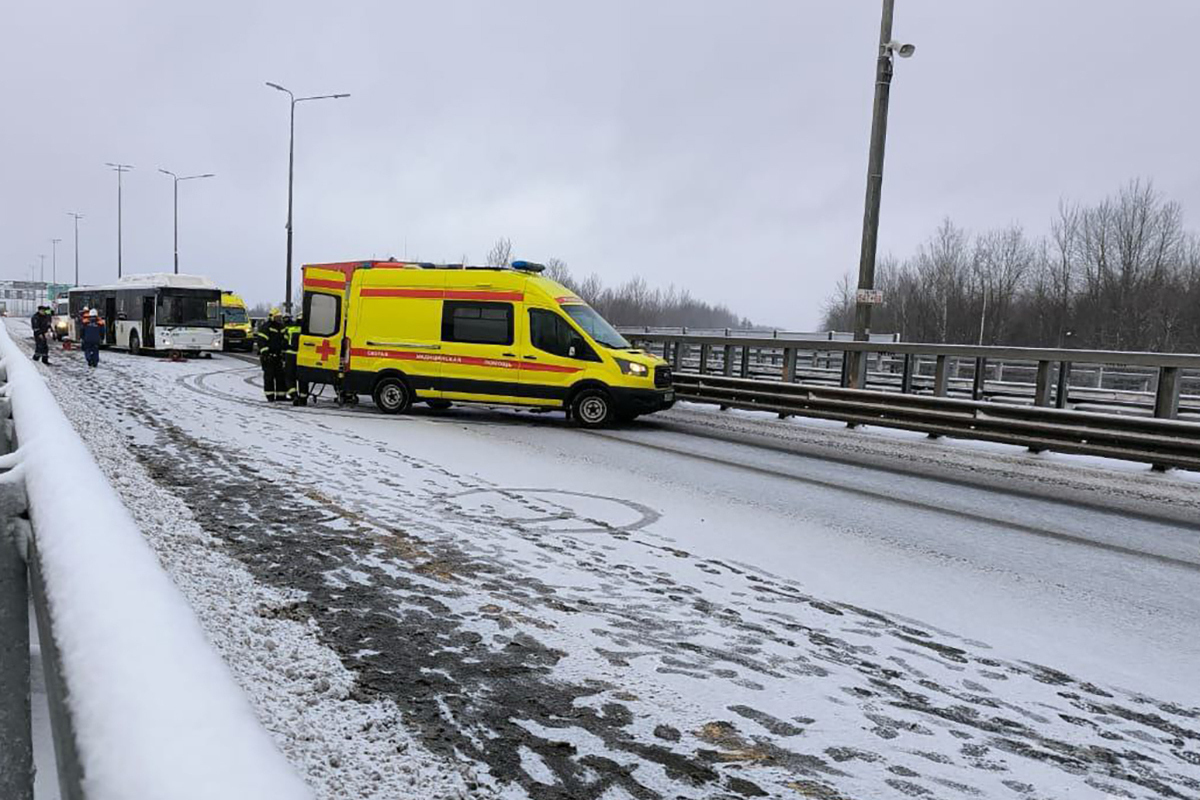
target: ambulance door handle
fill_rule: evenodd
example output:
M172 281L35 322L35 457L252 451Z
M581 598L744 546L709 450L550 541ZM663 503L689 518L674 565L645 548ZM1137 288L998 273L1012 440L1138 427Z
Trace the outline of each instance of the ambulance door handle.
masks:
M530 360L538 360L536 356L530 355L525 355L524 358Z
M507 357L514 357L517 355L514 353L510 352L509 352L502 353L502 356Z

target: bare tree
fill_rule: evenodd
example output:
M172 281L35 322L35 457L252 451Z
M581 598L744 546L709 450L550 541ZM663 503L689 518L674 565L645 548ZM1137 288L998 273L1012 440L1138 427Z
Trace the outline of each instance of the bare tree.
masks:
M505 237L500 237L494 244L487 254L486 259L486 265L491 266L509 266L511 263L512 249L512 244L511 240Z
M1149 181L1133 180L1114 194L1088 206L1061 200L1046 238L1032 241L1016 224L971 237L947 218L911 260L879 266L876 285L885 291L885 303L876 314L876 329L900 331L905 339L947 342L975 342L1113 349L1200 350L1200 238L1185 228L1181 206L1164 198ZM826 323L841 322L841 310L849 304L849 287L843 279L824 308Z
M565 261L558 258L549 258L545 264L546 269L543 274L546 277L570 288L573 281L571 274Z

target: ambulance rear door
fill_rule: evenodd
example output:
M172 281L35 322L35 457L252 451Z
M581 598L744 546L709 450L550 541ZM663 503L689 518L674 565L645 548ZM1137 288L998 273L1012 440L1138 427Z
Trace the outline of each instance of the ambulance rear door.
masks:
M343 271L306 267L303 281L302 328L297 358L298 377L314 384L335 384L340 371L340 358L346 312L347 276Z

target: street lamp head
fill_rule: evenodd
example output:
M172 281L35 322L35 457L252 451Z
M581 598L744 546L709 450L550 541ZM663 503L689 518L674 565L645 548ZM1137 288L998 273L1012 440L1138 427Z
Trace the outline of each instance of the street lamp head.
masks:
M178 177L174 173L168 170L161 168L158 169L159 172L174 178Z
M916 48L914 44L903 43L893 40L887 46L889 51L894 53L903 58L910 58L915 54Z

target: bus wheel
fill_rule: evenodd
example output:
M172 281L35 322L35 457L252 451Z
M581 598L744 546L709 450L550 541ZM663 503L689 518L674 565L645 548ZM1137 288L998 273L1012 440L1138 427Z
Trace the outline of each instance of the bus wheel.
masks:
M403 380L395 377L385 377L376 384L373 394L374 401L378 408L385 413L392 414L397 414L407 410L411 404L411 393Z
M608 424L614 416L613 402L611 397L604 389L583 389L576 395L572 404L572 415L577 424L585 428L600 428Z
M129 350L132 355L139 355L141 350L139 334L135 331L130 333L129 346Z

